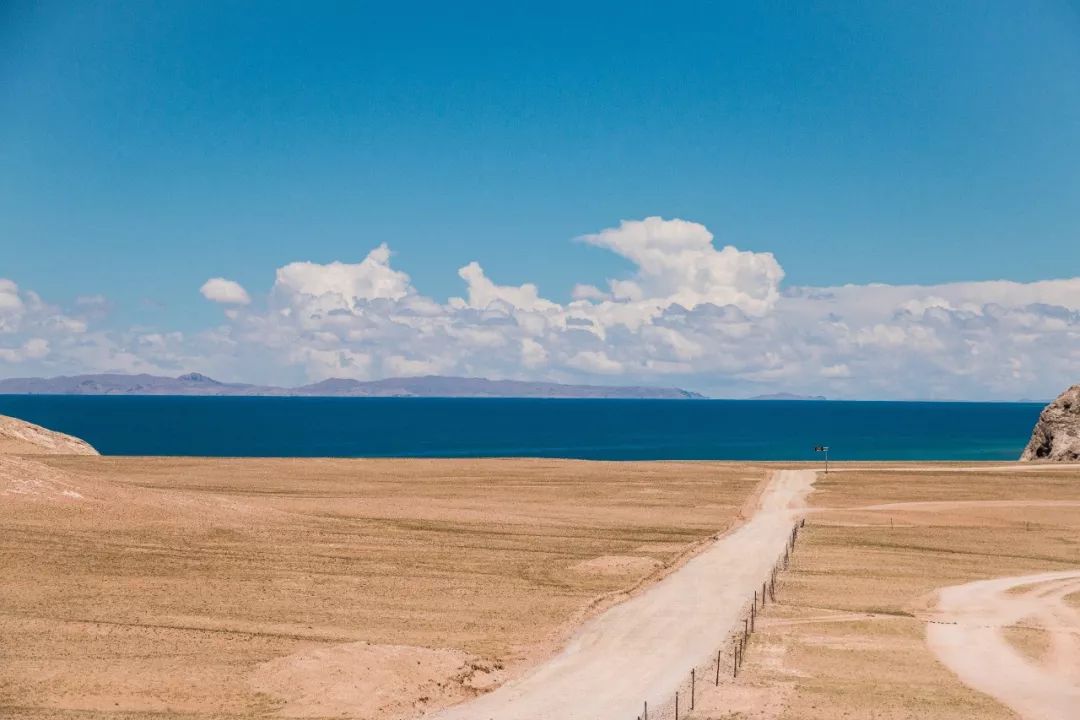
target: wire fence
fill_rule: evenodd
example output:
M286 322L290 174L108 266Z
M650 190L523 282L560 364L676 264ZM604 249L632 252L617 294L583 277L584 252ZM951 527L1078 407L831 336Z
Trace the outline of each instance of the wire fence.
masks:
M718 686L722 680L734 680L738 678L750 648L750 640L755 631L759 615L771 604L775 602L780 588L780 573L789 568L799 533L807 525L804 517L793 525L782 553L774 564L769 574L747 599L742 615L743 625L733 629L718 648L715 656L688 670L685 680L676 688L670 701L660 706L650 707L647 701L643 701L641 712L637 716L637 720L684 720L694 711L698 700L707 686Z

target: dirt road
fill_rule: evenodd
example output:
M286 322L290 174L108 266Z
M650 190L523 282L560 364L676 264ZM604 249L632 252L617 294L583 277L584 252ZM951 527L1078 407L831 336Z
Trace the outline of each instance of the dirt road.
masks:
M584 625L563 651L521 678L485 695L436 715L439 720L596 720L601 719L634 720L647 700L651 709L665 706L691 668L707 660L741 619L749 597L768 575L809 495L816 473L809 470L776 471L762 498L758 511L744 525L720 539L680 569L646 591L610 609Z
M1080 570L978 581L940 590L937 610L927 627L927 642L937 657L967 685L989 695L1008 706L1026 720L1074 720L1080 712L1080 612L1067 601L1068 596L1080 594ZM1050 641L1048 650L1039 660L1031 659L1007 641L1003 630L1018 625L1045 633Z

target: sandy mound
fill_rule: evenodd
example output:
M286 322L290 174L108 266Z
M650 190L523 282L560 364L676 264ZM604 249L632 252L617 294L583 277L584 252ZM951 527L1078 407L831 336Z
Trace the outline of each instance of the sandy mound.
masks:
M95 455L99 454L92 446L80 439L11 417L0 415L0 455L58 454L67 455Z
M327 646L318 646L264 663L251 675L250 682L255 689L283 703L278 715L305 718L334 716L370 718L408 716L448 705L475 695L479 690L502 680L500 668L484 664L457 650L393 645L374 645L358 642Z
M638 556L616 556L612 555L593 558L574 564L573 569L579 572L606 575L631 575L640 576L651 572L662 565L660 561L654 558Z

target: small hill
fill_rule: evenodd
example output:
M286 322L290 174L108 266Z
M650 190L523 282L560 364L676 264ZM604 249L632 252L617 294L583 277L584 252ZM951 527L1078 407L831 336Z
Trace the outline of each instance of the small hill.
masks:
M1032 433L1031 438L1020 459L1022 461L1044 460L1065 462L1080 461L1080 383L1069 388L1043 409Z
M759 395L747 398L751 400L774 401L823 401L827 398L823 396L814 396L794 394L785 392L780 393Z
M0 415L0 455L95 455L99 454L91 445L80 439L39 426L16 418Z
M0 380L0 394L108 395L213 395L268 394L260 391L269 389L242 384L223 383L198 373L189 373L174 378L143 374L102 373L48 378L12 378Z

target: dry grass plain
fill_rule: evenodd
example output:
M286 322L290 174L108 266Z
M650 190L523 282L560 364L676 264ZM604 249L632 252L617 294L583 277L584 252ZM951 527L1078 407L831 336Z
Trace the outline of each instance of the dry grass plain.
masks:
M753 637L744 671L736 681L725 678L719 689L707 686L691 719L763 718L833 720L840 718L947 720L1016 718L1008 708L963 685L932 653L926 643L927 614L937 588L988 578L1075 569L1080 565L1080 471L1074 468L960 471L956 466L941 465L929 472L858 465L819 479L809 501L814 508L797 549L792 569L784 574L778 603L767 608L758 633ZM1044 632L1022 623L1004 635L1029 657L1044 660L1051 647Z
M134 458L14 454L27 449L19 444L0 448L0 718L201 718L296 717L410 718L482 692L551 652L583 618L677 567L700 543L729 527L752 508L767 467L722 463L600 463L554 460L394 460ZM1006 707L962 684L926 646L936 589L980 579L1075 569L1080 561L1080 473L1074 468L861 465L819 478L792 569L783 575L779 602L767 608L739 679L700 685L693 718L904 719L1015 718ZM1046 629L1026 621L1005 629L1004 638L1036 663L1063 659ZM1080 608L1075 591L1062 604Z
M695 544L732 525L765 476L761 466L706 463L601 463L549 460L301 460L6 456L0 467L0 718L408 717L471 696L548 652L589 609L670 568Z

